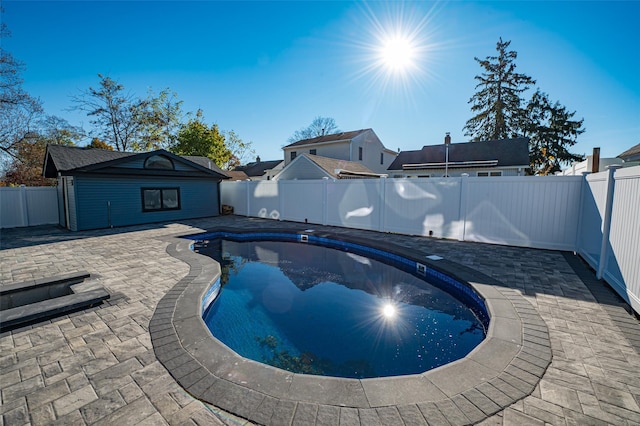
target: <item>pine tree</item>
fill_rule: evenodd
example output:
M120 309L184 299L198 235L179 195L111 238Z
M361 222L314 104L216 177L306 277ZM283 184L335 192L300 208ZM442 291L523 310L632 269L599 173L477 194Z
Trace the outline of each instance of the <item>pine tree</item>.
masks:
M582 126L585 119L572 120L575 112L569 112L566 107L557 102L552 103L547 94L542 92L538 89L533 95L526 108L522 128L525 136L529 138L530 150L530 162L532 173L539 175L549 175L561 170L561 163L568 164L572 161L581 161L584 156L568 152L568 148L575 145L577 137L585 131Z
M475 89L481 89L468 101L472 104L471 111L477 115L468 120L464 128L466 136L470 136L474 141L502 139L514 137L520 135L519 128L522 111L521 106L522 100L520 95L536 82L527 75L515 72L517 52L507 50L511 42L505 42L500 38L496 46L498 56L489 56L485 59L474 58L485 71L481 75L474 77L478 82Z

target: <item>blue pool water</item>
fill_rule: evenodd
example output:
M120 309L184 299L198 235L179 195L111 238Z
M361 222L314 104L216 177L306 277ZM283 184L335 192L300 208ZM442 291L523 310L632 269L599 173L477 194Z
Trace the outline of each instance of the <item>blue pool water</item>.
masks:
M223 270L218 296L206 308L204 320L214 336L241 356L297 373L354 378L380 377L419 373L464 357L484 339L488 319L481 315L482 308L472 309L458 299L469 299L466 295L454 288L455 298L444 283L431 284L422 277L408 271L409 267L358 253L343 245L335 249L307 243L280 241L240 241L218 238L195 244L195 251L218 260Z

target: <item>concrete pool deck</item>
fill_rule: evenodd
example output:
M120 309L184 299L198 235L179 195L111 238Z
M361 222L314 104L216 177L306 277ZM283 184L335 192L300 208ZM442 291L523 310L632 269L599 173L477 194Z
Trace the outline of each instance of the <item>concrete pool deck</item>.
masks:
M471 424L640 424L640 323L610 289L596 280L579 259L567 253L422 238L231 216L184 222L75 233L51 227L2 230L0 256L2 285L83 270L95 275L113 296L102 306L0 335L0 387L2 424L252 424L246 420L222 410L220 406L245 416L266 424ZM410 379L378 394L382 399L377 403L365 393L366 404L340 407L339 401L328 405L305 396L303 385L295 394L298 400L249 394L241 381L228 390L223 379L208 379L175 356L159 361L157 326L153 318L162 318L163 303L181 290L175 286L197 278L199 272L167 252L177 248L175 236L201 232L219 226L257 230L285 228L295 232L310 228L335 234L368 238L444 257L444 261L465 266L490 280L491 290L504 296L504 306L516 312L522 321L520 358L497 351L495 358L512 358L494 377L474 381L483 368L444 367L452 371L444 377L460 376L475 383L426 378L433 385L431 399L415 399L428 386L415 388ZM196 371L190 378L206 390L216 407L195 399L171 377L184 378ZM544 365L544 346L552 356L548 369ZM175 360L171 373L164 366ZM526 353L528 344L539 352ZM398 402L389 401L389 392ZM183 366L183 374L174 370Z

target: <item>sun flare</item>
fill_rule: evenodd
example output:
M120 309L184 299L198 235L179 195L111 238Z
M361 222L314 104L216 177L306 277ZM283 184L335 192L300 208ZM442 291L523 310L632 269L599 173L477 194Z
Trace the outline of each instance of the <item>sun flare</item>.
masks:
M414 62L416 54L416 48L408 37L404 36L395 36L384 41L380 49L380 60L385 67L392 72L398 72L406 70L414 65Z
M385 318L391 319L391 318L395 317L396 313L396 309L395 308L392 304L388 303L389 304L384 305L382 312Z

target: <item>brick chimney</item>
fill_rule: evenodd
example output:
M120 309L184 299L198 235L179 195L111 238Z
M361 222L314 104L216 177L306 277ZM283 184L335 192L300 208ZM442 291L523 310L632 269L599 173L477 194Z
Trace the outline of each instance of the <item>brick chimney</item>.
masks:
M256 162L259 163L261 162L261 160L260 156L257 156L256 158Z
M447 145L451 144L451 141L450 132L446 132L446 135L444 141L445 145Z

